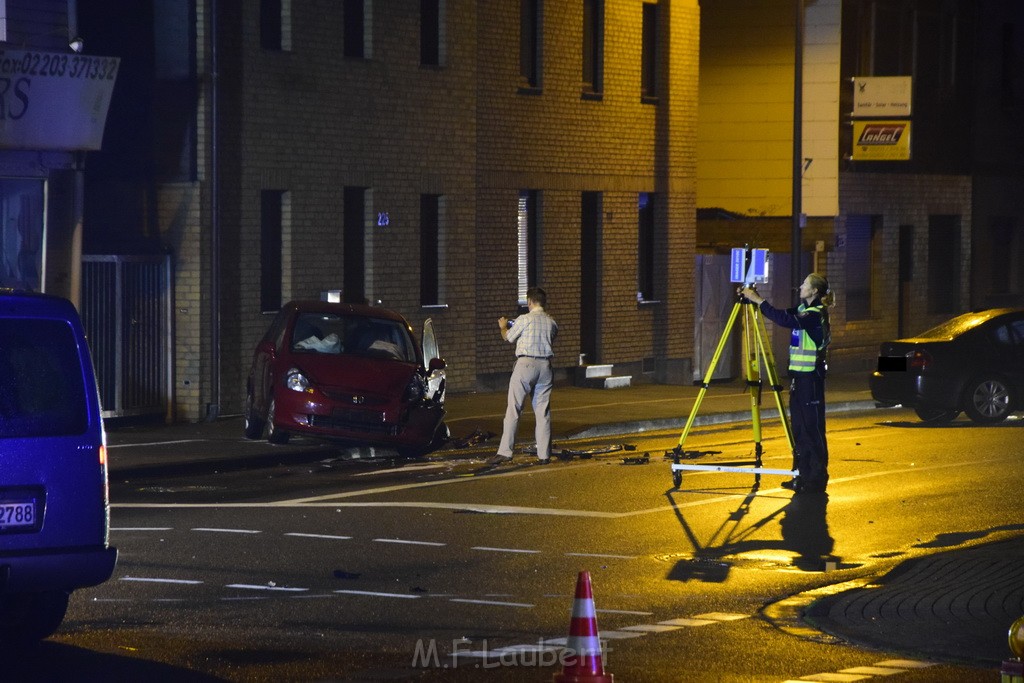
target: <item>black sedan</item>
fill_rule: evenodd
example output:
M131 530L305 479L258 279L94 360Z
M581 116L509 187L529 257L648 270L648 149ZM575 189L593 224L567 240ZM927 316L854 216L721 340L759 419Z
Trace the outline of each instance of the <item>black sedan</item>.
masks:
M985 424L999 423L1024 404L1024 309L1003 308L967 313L951 319L913 338L885 342L881 344L877 369L869 380L872 396L879 404L888 406L900 404L912 408L923 421L949 422L963 412L974 422Z

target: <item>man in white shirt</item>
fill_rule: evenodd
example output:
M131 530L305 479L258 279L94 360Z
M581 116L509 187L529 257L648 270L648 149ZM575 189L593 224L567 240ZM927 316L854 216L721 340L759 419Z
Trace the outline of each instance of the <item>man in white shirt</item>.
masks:
M507 409L503 424L503 432L497 453L491 460L491 465L511 461L520 417L526 397L531 394L536 423L535 435L538 458L541 464L549 463L551 456L551 426L549 401L553 383L553 376L551 368L552 347L558 328L553 318L545 312L546 292L538 287L532 287L527 292L528 313L510 322L504 315L497 320L503 340L514 343L517 360L509 384Z

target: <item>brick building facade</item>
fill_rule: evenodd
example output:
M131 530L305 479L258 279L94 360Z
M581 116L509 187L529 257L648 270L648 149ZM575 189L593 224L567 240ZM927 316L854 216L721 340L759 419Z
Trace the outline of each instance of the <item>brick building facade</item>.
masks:
M820 0L803 4L801 168L794 172L794 14L773 0L615 0L484 2L453 0L309 0L114 0L81 6L84 26L113 37L93 42L98 54L120 55L122 76L146 113L111 131L97 160L120 149L119 173L90 172L86 192L86 237L125 224L174 257L173 413L179 420L240 411L251 350L280 302L330 292L395 308L417 326L432 317L454 392L504 386L512 356L494 329L498 316L514 314L527 284L544 285L561 330L554 365L565 382L580 361L611 364L635 381L690 382L706 361L694 342L710 333L696 270L700 258L746 243L770 247L779 259L773 301L784 302L793 218L793 174L800 173L800 260L825 271L839 295L833 314L833 368L861 371L870 368L880 340L914 332L969 306L1020 303L1024 290L1024 212L1019 191L1022 100L1014 28L1021 25L1020 9L998 0ZM914 156L906 162L856 162L849 160L851 76L908 75L914 78ZM141 36L141 48L126 52L125 35ZM730 283L717 283L729 300Z
M345 299L366 299L400 311L416 328L430 316L448 365L449 391L468 391L505 383L513 356L495 328L498 316L514 314L523 282L547 288L550 312L561 322L554 366L567 381L586 347L589 361L620 364L638 380L688 381L692 352L692 280L695 225L696 108L699 14L696 0L490 3L443 0L411 4L397 0L311 1L198 0L165 4L150 17L157 42L171 13L186 30L180 44L194 49L194 96L167 105L196 121L190 139L194 170L158 178L138 218L144 232L174 255L174 397L177 420L240 412L251 352L280 302L338 290ZM652 208L641 246L640 202ZM531 210L528 236L522 228L525 196ZM639 301L638 269L646 273L645 298ZM424 238L424 206L431 206L430 233Z

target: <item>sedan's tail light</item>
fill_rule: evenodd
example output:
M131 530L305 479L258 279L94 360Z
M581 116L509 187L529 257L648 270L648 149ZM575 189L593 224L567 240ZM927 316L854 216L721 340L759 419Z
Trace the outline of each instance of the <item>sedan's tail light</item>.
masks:
M908 369L914 371L925 371L929 369L933 359L931 354L925 350L915 350L908 355Z

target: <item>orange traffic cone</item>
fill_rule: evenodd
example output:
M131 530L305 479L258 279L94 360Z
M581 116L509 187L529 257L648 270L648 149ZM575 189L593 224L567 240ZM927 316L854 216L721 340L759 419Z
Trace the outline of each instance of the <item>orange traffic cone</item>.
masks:
M604 672L599 634L589 572L581 571L578 577L575 597L570 624L570 632L563 656L563 670L561 674L555 674L553 678L554 683L612 683L613 675Z

